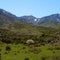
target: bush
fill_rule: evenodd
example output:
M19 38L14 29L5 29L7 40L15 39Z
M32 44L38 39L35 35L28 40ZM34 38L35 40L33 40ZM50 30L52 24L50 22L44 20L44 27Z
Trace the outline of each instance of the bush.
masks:
M0 52L0 56L1 58L1 54Z
M54 48L49 48L47 49L52 51L53 49Z
M55 53L55 51L52 52Z
M21 48L24 49L26 49L26 47Z
M41 49L34 47L35 48L31 48L29 51L35 54L39 54L41 51Z
M60 56L54 55L52 57L53 60L60 60Z
M56 47L55 50L60 50L60 47Z
M5 52L5 54L8 54L8 52Z
M11 49L11 47L10 46L6 46L6 51L10 51Z
M0 50L1 52L1 47Z
M25 58L25 60L29 60L29 58Z
M14 53L14 55L17 55L17 53Z
M1 57L0 59L1 60Z
M42 56L41 60L46 60L47 57L46 56Z

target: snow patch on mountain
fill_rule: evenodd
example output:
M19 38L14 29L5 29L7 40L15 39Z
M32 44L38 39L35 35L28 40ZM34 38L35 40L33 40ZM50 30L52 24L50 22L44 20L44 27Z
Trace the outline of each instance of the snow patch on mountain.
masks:
M57 21L60 22L60 19L58 18L57 17Z
M34 19L35 23L37 20L38 19Z

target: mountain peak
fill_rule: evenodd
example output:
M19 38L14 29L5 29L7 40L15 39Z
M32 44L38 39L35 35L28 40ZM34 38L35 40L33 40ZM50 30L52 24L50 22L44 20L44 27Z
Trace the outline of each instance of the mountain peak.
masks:
M35 24L37 20L37 18L31 15L27 16L25 16L19 17L20 20L24 22Z
M7 10L1 9L0 8L0 13L10 13L6 11Z
M2 9L1 10L0 8L0 13L2 13L6 11Z

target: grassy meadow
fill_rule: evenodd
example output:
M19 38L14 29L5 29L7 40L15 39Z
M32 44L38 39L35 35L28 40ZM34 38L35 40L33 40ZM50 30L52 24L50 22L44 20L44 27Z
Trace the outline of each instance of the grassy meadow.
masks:
M60 60L60 45L50 45L46 46L48 45L42 46L44 45L40 46L36 47L37 46L31 45L17 44L1 44L0 42L0 60Z

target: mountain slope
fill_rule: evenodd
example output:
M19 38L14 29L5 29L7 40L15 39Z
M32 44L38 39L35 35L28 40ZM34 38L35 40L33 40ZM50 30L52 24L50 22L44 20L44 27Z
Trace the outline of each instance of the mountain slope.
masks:
M38 22L37 18L31 15L29 16L25 16L19 17L20 20L27 23L37 24L37 20Z
M14 15L2 9L0 9L0 25L5 24L9 24L14 22L17 21L17 17Z
M60 14L51 14L53 15L43 17L41 18L37 18L33 16L25 16L19 17L20 21L26 22L27 23L31 23L37 25L43 26L46 27L59 28L60 26Z
M40 44L40 43L45 43L45 44L50 42L51 43L53 41L53 43L58 42L60 43L60 40L59 39L60 39L60 30L57 30L49 27L47 29L46 27L41 27L40 25L38 26L37 25L29 24L29 23L21 22L21 20L14 15L10 13L7 12L7 11L0 9L0 42L4 42L4 43L25 43L27 39L28 40L28 39L33 39L37 45L39 43ZM31 16L31 19L35 18L34 19L37 19L35 17ZM53 22L49 20L50 22L49 23L52 23L53 24ZM31 22L32 22L32 19ZM37 21L37 20L34 20ZM28 18L29 19L29 18ZM28 21L29 22L29 21ZM45 21L46 22L46 21ZM48 23L48 22L47 23ZM42 42L43 41L43 42Z
M39 22L37 23L41 26L49 27L56 28L60 28L60 14L55 14L41 18Z
M35 35L39 33L39 29L38 31L37 26L23 22L20 21L20 19L18 19L18 17L2 9L0 9L0 28L7 29L11 31L17 32L21 34L25 34L29 35L30 34Z

